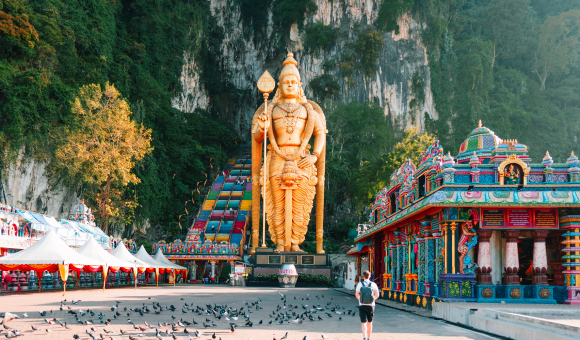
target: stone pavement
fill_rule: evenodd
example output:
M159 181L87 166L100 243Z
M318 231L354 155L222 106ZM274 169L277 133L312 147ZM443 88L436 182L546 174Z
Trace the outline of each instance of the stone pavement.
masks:
M432 311L428 309L415 306L406 305L406 304L384 299L379 299L376 303L381 305L402 311L408 312L414 314L425 317L432 317ZM350 295L354 296L356 292L343 288L333 288L336 290L344 293Z
M312 288L290 289L237 287L210 285L193 285L189 286L174 286L127 288L108 289L104 292L97 289L68 291L64 298L61 292L6 294L0 295L0 312L11 312L21 316L25 312L29 313L27 318L9 321L7 325L22 332L24 339L72 339L75 333L82 339L91 339L85 332L94 326L97 330L96 335L98 340L101 334L106 335L105 339L129 339L129 335L121 335L121 329L132 335L144 334L140 339L155 339L155 328L141 332L126 322L129 317L137 326L143 326L145 321L152 325L173 321L171 316L191 322L193 318L199 324L194 327L186 327L190 331L199 330L202 334L200 339L211 339L214 332L217 339L263 340L280 339L288 332L287 340L321 339L321 331L330 339L351 340L361 340L359 313L354 317L343 312L356 309L357 304L355 298L333 289L318 289ZM439 321L379 305L376 309L374 326L373 339L492 339L492 337ZM239 308L245 306L245 302L254 302L260 300L261 310L251 309L250 317L254 327L239 327L233 334L229 330L229 321L218 320L212 315L198 315L190 311L182 313L184 303L202 306L217 303ZM302 313L302 303L310 308L314 304L319 304L324 308L329 301L333 307L338 304L343 314L330 317L321 311L312 315L322 317L323 321L306 321L301 324L276 323L266 324L272 319L268 316L282 303L278 290L287 295L287 305L299 305L295 312ZM96 323L90 326L77 324L73 315L66 313L68 306L77 311L81 308L85 313L89 309L112 320L111 325L104 327L96 316L79 316L83 322L86 318ZM142 317L135 313L128 317L123 308L141 307L145 303L153 311ZM153 302L166 306L173 305L178 309L174 312L165 310L156 316L151 307ZM59 325L48 325L43 318L54 319L68 323L70 331ZM116 301L121 301L119 311L123 315L114 320L111 309ZM202 324L207 318L215 322L217 326L205 329ZM177 339L188 339L188 335L183 333L183 327L175 333ZM65 311L59 311L60 303L66 297ZM40 316L39 311L48 311L45 317ZM72 305L71 300L82 300L76 305ZM39 330L32 332L31 325L37 326ZM102 329L113 331L107 336ZM171 335L164 335L164 339L172 339ZM241 317L236 323L245 324ZM310 300L301 300L310 294ZM160 327L163 331L169 327ZM261 319L263 324L258 324Z

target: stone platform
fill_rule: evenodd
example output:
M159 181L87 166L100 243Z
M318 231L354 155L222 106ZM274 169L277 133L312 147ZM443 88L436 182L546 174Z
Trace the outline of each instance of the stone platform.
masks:
M553 340L580 339L580 306L566 305L525 304L479 303L456 303L434 302L432 316L437 318L471 327L475 329L513 339L537 340L548 339Z
M300 252L275 252L269 248L257 248L255 254L251 256L251 259L253 275L270 275L278 272L278 270L283 263L291 263L295 265L297 272L301 273L316 274L322 274L330 278L332 273L332 268L328 259L328 255L324 254L320 254Z

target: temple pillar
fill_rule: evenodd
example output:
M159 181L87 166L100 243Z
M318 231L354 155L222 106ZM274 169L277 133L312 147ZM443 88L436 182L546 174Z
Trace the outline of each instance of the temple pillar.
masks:
M580 215L563 216L560 220L560 227L568 230L562 235L566 239L562 242L566 248L561 250L566 254L561 258L567 262L563 264L565 269L563 273L565 276L565 285L567 286L568 294L568 299L564 302L567 304L580 305Z
M422 252L423 262L424 260L422 281L424 287L423 292L423 296L431 296L431 285L433 282L433 262L434 258L433 243L431 220L430 218L422 222L424 235L424 240Z
M355 282L360 282L361 273L362 261L361 256L359 253L357 256L357 274L355 280Z
M548 285L548 279L546 274L548 269L546 248L545 239L548 234L548 230L535 230L531 233L534 239L533 262L533 276L532 285Z
M520 231L518 230L508 230L503 232L506 239L506 254L504 267L506 273L504 285L520 285L520 279L518 274L519 266L519 261L517 239L519 235Z
M425 279L425 268L426 264L425 247L425 239L420 237L417 238L418 246L418 255L417 253L418 263L417 270L418 276L417 280L418 286L417 293L423 295L425 292L425 288L424 284L426 280Z
M374 248L372 247L372 243L371 241L371 246L369 246L368 257L368 270L371 274L372 279L376 279L374 271L373 264Z
M492 235L492 230L478 230L478 261L480 272L477 279L477 284L489 285L493 285L492 280L491 273L492 269L491 258L491 251L490 238Z
M211 276L210 276L212 279L215 278L216 266L216 261L210 261L211 267Z

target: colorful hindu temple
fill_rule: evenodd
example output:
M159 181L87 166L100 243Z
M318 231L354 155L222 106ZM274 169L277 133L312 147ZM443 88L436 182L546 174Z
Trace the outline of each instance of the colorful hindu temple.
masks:
M434 301L529 303L553 304L557 303L580 304L580 170L578 157L572 153L565 163L555 163L547 151L541 162L533 163L526 146L515 140L503 140L480 123L461 144L458 154L454 157L435 141L416 161L408 159L392 174L389 186L376 195L369 224L358 227L356 246L348 253L357 257L357 281L363 267L368 266L373 274L373 278L382 289L383 298L429 308Z
M188 230L185 240L176 240L170 243L162 240L153 245L153 252L162 249L167 258L173 262L188 268L188 280L193 283L197 280L216 282L227 277L236 261L242 261L242 255L246 232L251 209L252 184L250 175L251 167L251 159L248 154L240 158L229 160L223 172L216 177L194 222Z

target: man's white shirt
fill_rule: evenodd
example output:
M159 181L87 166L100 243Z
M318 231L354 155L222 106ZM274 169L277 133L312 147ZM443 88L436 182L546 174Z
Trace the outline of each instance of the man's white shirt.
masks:
M360 291L362 286L362 282L365 282L365 287L369 287L369 283L370 283L370 287L373 293L373 300L372 304L361 304L359 298L359 306L375 306L374 293L375 292L379 293L379 289L377 285L373 282L368 279L358 283L356 287L356 292L359 293L359 297L360 295Z

